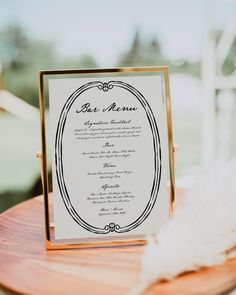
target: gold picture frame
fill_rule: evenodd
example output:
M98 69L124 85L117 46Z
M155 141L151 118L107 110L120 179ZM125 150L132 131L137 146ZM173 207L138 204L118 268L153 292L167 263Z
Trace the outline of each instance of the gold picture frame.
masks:
M45 220L46 242L46 250L80 248L95 247L127 245L133 245L142 244L146 242L145 238L139 238L132 237L132 239L117 241L112 241L108 239L94 242L92 241L86 240L82 242L79 238L70 240L60 240L59 242L55 240L55 231L51 207L51 196L49 193L49 185L47 159L46 130L46 107L45 103L47 94L47 84L46 79L50 79L52 77L75 77L79 75L97 75L101 74L112 75L120 74L135 75L158 74L158 73L163 75L165 101L167 125L168 142L169 178L169 215L173 215L173 208L175 197L175 182L174 159L174 153L171 112L170 91L168 67L164 66L160 67L130 67L114 68L90 69L68 70L55 70L39 71L39 99L40 111L41 133L41 150L37 155L40 161L41 176L44 199Z

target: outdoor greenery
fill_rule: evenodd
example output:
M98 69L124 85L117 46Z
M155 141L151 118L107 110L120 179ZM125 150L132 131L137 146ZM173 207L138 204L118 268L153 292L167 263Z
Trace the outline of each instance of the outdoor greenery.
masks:
M87 55L81 55L70 57L65 57L59 56L56 49L56 45L53 41L39 40L29 36L28 32L23 27L13 24L1 29L0 32L0 88L4 88L31 104L38 107L38 83L37 74L39 70L55 69L90 68L101 66L94 56ZM40 148L40 140L39 119L34 123L24 122L20 119L0 111L0 132L2 141L0 147L0 199L5 201L0 203L0 212L17 203L41 192L39 172L39 165L36 160L35 155L36 151ZM200 78L200 72L201 66L200 61L194 63L187 60L179 60L171 61L164 53L162 49L161 43L157 36L153 36L149 41L143 39L140 31L136 31L129 50L120 53L116 61L114 61L114 66L139 66L168 65L171 73L185 73ZM197 116L185 114L181 115L173 116L173 123L175 131L175 141L183 143L182 152L177 157L177 175L180 171L180 167L187 167L198 164L200 160L201 136L201 118ZM228 75L235 71L236 67L236 41L235 39L233 45L223 66L223 74ZM221 35L221 32L216 32L214 36L217 43ZM193 151L191 155L188 153L188 149ZM233 146L235 149L236 143L234 140ZM232 124L235 124L235 115Z
M80 68L93 68L99 65L95 58L89 55L85 55L73 57L62 57L58 55L53 41L37 40L30 38L26 31L21 26L15 25L9 25L0 31L0 61L2 64L2 85L17 96L25 100L32 105L38 106L37 73L40 70L55 69L59 68L63 69ZM200 62L194 63L182 60L172 62L162 53L161 44L155 36L148 44L142 40L139 30L135 35L129 51L122 53L114 64L117 66L128 66L169 65L171 73L178 72L183 72L192 74L198 76L200 75Z
M37 74L39 70L43 70L61 68L73 68L96 67L97 64L93 57L86 55L70 58L63 58L59 56L56 51L54 41L37 40L30 38L25 30L21 26L15 25L9 25L0 32L0 61L2 64L2 85L7 89L17 96L23 99L34 106L38 106L38 85Z
M200 77L200 62L195 62L195 63L180 59L178 60L172 61L166 57L162 50L161 44L155 35L149 42L142 40L142 35L141 37L140 31L136 31L130 50L120 55L120 58L118 59L117 66L144 66L163 65L168 66L171 73L187 73L195 76Z
M98 67L100 62L90 55L86 55L71 57L63 57L58 55L54 41L39 40L30 38L26 30L22 27L18 25L9 25L0 31L0 63L2 63L2 82L0 84L19 97L33 105L38 106L38 100L37 71L51 69L91 68ZM114 65L119 66L133 66L168 65L171 73L187 73L200 78L200 61L194 63L187 60L181 60L170 61L162 51L161 43L155 35L150 41L143 40L140 31L136 31L130 49L126 52L121 53ZM223 66L223 73L226 75L231 74L236 68L236 39L228 56ZM218 41L222 32L216 31L214 38Z

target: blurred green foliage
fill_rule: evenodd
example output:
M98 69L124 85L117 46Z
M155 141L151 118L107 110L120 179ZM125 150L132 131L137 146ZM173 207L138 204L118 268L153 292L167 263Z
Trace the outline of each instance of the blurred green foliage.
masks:
M179 59L181 60L172 61L167 57L165 55L162 50L161 44L155 35L150 41L143 40L139 30L137 30L134 36L133 42L132 42L130 50L120 55L119 60L118 58L117 66L155 66L153 65L159 66L163 65L169 67L171 73L179 73L183 72L184 73L188 73L195 76L200 77L200 62L188 62L190 61Z
M66 58L59 57L56 51L56 47L54 41L37 40L30 38L22 27L18 25L9 25L0 31L0 61L2 65L4 84L9 91L33 105L38 106L38 88L37 73L39 70L43 70L61 68L65 69L72 68L97 67L96 61L89 55L85 55L78 57Z
M11 92L34 106L38 106L38 88L37 73L40 70L55 69L96 68L98 64L94 57L87 55L68 57L63 57L58 55L55 42L46 40L40 40L29 37L28 32L22 27L15 24L11 24L0 30L0 74L2 69L2 76L0 76L0 88L4 87ZM0 130L2 142L0 149L1 170L0 185L0 199L5 201L0 202L0 212L17 203L35 195L41 193L41 189L38 164L35 158L35 153L39 146L39 126L35 126L30 123L23 123L19 119L9 115L4 116L0 113L1 121ZM142 66L165 65L169 66L171 73L184 73L193 75L200 78L201 63L181 59L173 61L168 58L163 51L161 44L156 35L148 41L143 39L138 29L131 41L130 49L122 53L114 63L117 66ZM186 152L182 153L177 159L177 167L184 166L188 167L199 164L200 146L200 117L196 117L186 115L173 117L173 124L176 130L176 142L181 142ZM222 71L224 75L228 75L232 73L236 70L236 40L234 40L232 47L223 65ZM214 37L217 43L221 36L222 32L215 32ZM189 147L195 152L191 156L188 152ZM190 122L187 127L185 122ZM236 141L234 141L234 148L236 145Z
M89 68L94 68L98 66L97 61L91 55L85 55L74 57L62 57L57 54L55 43L53 41L39 40L30 38L25 29L18 25L12 24L7 26L0 31L0 61L2 64L3 75L5 87L10 91L33 105L38 106L38 90L37 72L40 70L54 69ZM121 53L116 62L116 66L138 66L161 65L168 65L171 73L187 73L200 78L200 61L196 62L191 62L187 60L180 59L175 61L168 59L162 51L161 44L155 35L150 41L143 40L139 30L137 30L132 41L130 48L127 52ZM233 45L223 65L223 74L228 75L235 71L236 67L236 41L235 39ZM214 37L217 43L221 35L220 31L214 32Z
M2 63L4 83L6 88L17 96L22 98L31 104L36 105L38 104L37 87L37 79L36 72L41 68L48 68L54 66L55 63L54 46L52 42L45 41L31 40L27 35L23 28L17 25L9 25L0 32L0 59Z

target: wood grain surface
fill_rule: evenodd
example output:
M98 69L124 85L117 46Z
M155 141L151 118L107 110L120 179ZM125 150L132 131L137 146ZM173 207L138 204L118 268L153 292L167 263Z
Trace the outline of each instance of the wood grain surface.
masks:
M96 295L120 295L125 293L137 284L140 270L140 258L143 250L143 246L116 248L82 249L72 250L58 250L46 252L45 248L44 229L43 202L43 197L37 197L12 208L0 215L0 287L13 293L22 294L42 294L59 295L63 294ZM231 259L223 265L198 272L185 274L170 282L165 282L156 284L150 287L144 294L149 295L159 294L163 295L208 294L212 295L217 294L225 294L236 285L236 259Z

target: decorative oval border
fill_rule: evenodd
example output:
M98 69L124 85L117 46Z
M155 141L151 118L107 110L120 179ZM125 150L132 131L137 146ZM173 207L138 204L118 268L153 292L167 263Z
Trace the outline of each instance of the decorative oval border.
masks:
M108 82L93 81L95 82L90 82L78 88L67 100L61 112L57 127L55 143L55 159L56 173L59 189L64 203L67 210L71 216L80 226L89 231L98 234L106 234L110 232L124 233L132 230L141 224L148 216L151 212L156 201L159 189L161 176L161 149L160 138L155 118L151 109L148 103L142 94L132 86L122 81L112 81ZM139 218L130 224L122 227L118 224L112 222L102 228L96 227L91 225L81 218L72 205L65 183L63 170L62 151L62 142L64 129L68 113L75 100L84 92L95 87L106 92L114 87L120 87L125 89L133 94L138 99L145 111L150 125L153 137L154 155L154 178L150 198L147 205Z

